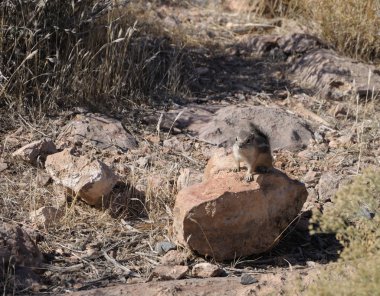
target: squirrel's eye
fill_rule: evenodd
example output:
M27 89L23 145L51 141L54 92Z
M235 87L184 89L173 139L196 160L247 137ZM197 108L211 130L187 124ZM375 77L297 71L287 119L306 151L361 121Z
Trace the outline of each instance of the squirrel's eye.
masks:
M235 141L238 141L238 137L236 137Z

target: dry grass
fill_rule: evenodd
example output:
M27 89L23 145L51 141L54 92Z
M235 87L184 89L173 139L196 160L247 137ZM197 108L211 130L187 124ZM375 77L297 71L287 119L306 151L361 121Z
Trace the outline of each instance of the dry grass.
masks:
M369 60L379 60L380 46L380 38L379 34L380 20L380 5L379 1L373 0L323 0L319 1L305 0L251 0L237 1L231 0L226 2L234 8L243 13L251 12L257 15L271 17L283 17L294 18L300 20L313 30L317 32L321 35L322 39L342 53L346 54L356 59Z
M148 97L158 96L167 97L183 91L181 70L182 54L168 37L149 34L149 27L137 23L135 14L138 3L122 4L117 2L89 0L79 2L65 1L36 2L32 1L24 2L10 0L0 3L0 19L1 29L0 34L2 58L2 73L7 79L0 87L0 94L8 107L36 114L48 110L54 110L58 107L67 107L75 105L84 105L107 110L111 107L117 109L146 102Z

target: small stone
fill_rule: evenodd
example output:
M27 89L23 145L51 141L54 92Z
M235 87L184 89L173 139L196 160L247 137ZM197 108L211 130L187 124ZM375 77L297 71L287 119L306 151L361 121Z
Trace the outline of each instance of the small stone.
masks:
M313 261L306 261L306 265L309 267L316 267L317 264Z
M164 280L176 280L184 278L190 267L186 266L180 265L171 266L159 265L160 266L156 266L153 270L153 274Z
M188 257L186 253L178 251L179 250L169 250L161 259L161 263L164 265L185 265L186 262Z
M174 244L170 242L166 241L161 241L163 242L158 242L155 246L155 250L159 255L163 255L167 253L168 251L172 250L176 250L177 246Z
M150 157L148 156L144 157L141 157L136 161L139 167L142 168L148 167L151 161Z
M204 75L208 73L209 72L209 68L205 67L197 67L196 69L195 67L195 71L198 75L202 76L200 75Z
M320 174L319 173L315 171L309 170L304 177L303 180L306 183L316 183L317 180Z
M347 178L344 178L344 176L337 174L333 172L325 172L327 173L323 173L316 187L318 190L319 201L324 202L324 203L328 201L333 201L335 195L338 190L339 186L347 183Z
M36 178L36 182L39 187L43 187L47 185L51 179L50 175L47 174L47 173L40 171L42 172L39 172Z
M322 133L321 135L321 133L317 131L317 132L314 133L314 137L315 141L319 144L324 142L324 137Z
M1 172L7 169L8 167L7 163L3 162L0 162L0 172Z
M254 277L249 274L244 274L241 276L240 283L243 285L249 285L251 284L258 283L258 280Z
M204 278L215 277L219 276L223 273L223 269L219 268L219 266L206 262L202 262L204 263L199 263L195 265L194 266L192 270L192 275L195 277Z
M138 145L136 139L129 133L125 129L122 123L115 119L102 115L90 113L86 112L86 113L79 112L71 121L64 126L57 138L57 144L60 149L71 147L77 143L83 143L83 146L93 147L100 150L117 151L127 152L130 149L136 149Z

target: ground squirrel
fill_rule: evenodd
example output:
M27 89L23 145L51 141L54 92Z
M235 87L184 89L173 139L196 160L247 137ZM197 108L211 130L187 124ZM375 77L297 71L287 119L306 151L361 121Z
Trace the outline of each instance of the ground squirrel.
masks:
M240 161L244 161L246 163L248 170L245 179L248 182L252 180L254 172L266 172L272 168L273 168L273 160L270 147L269 141L267 136L263 133L255 126L251 126L249 133L245 131L240 131L233 146L233 154L235 159L236 165L235 171L240 171Z

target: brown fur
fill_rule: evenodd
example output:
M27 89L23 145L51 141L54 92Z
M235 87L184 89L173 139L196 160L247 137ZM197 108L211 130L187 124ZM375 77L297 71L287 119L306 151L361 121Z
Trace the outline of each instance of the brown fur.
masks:
M233 147L233 154L235 159L236 165L235 171L240 171L240 161L244 161L246 164L248 169L246 179L247 181L251 181L253 177L253 173L259 171L267 171L273 168L273 159L271 153L270 145L267 136L260 131L256 128L252 128L251 133L239 133L239 134Z

